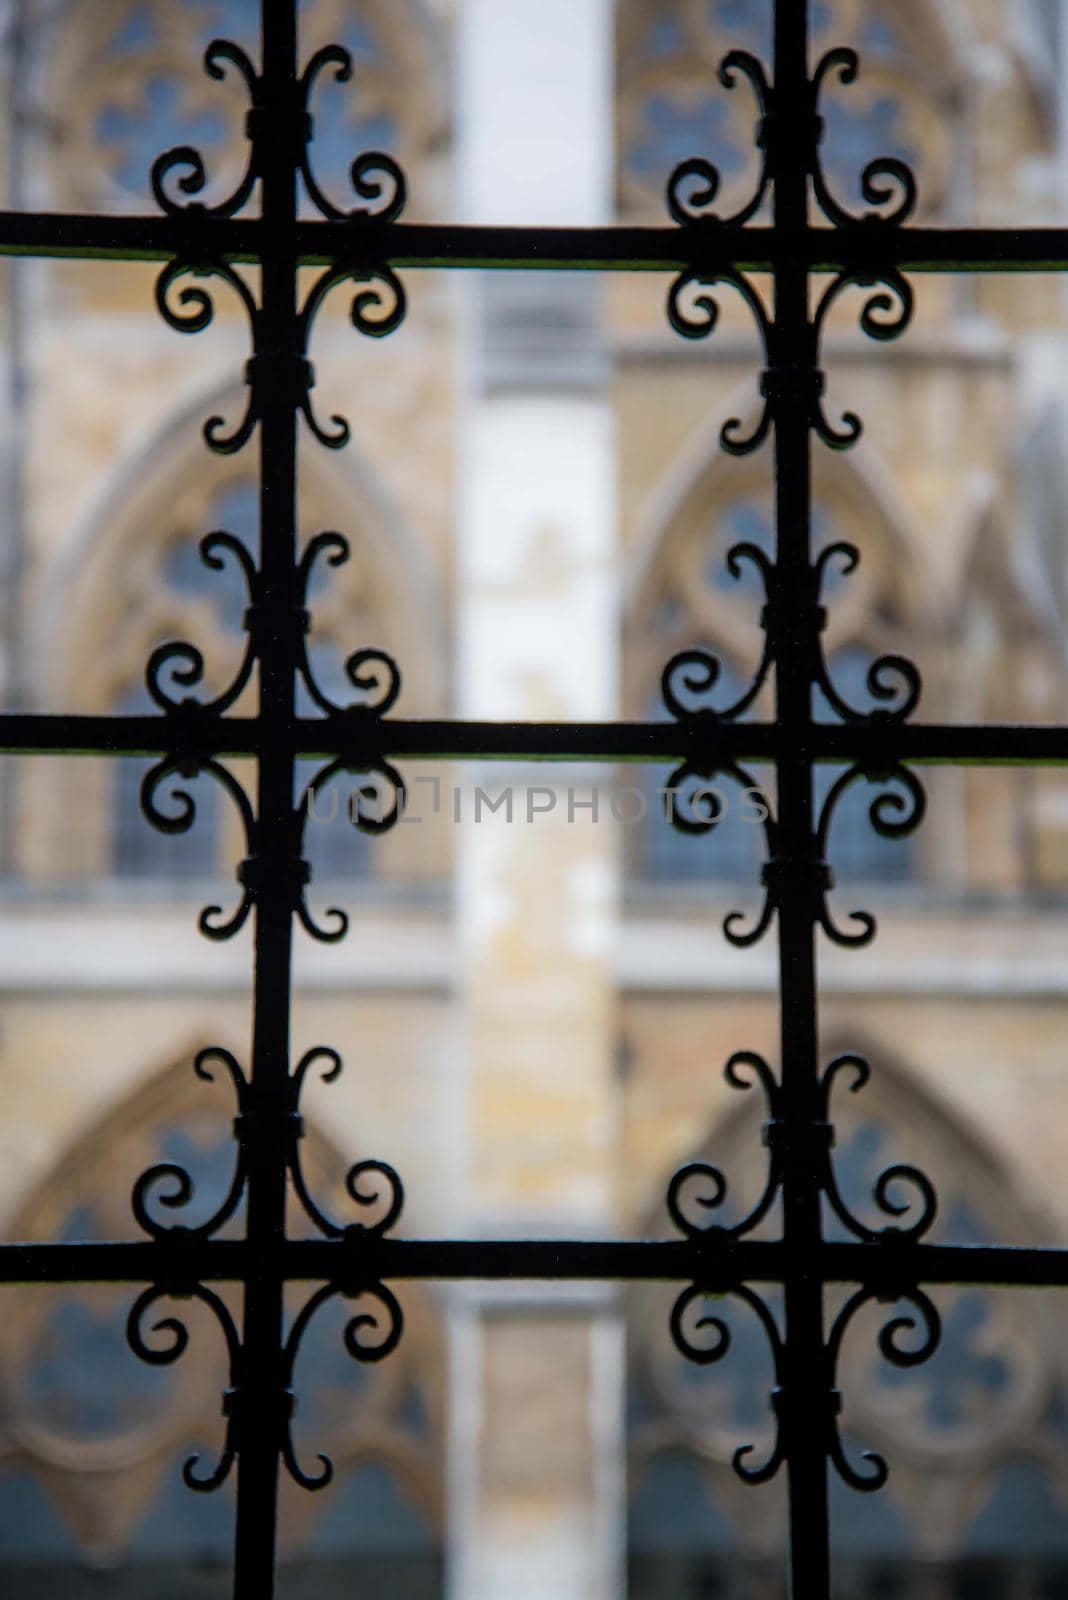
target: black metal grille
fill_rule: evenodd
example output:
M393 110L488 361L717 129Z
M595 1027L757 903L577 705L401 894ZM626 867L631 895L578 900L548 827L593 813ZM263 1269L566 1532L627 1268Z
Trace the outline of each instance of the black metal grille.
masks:
M161 1221L159 1207L182 1211L193 1185L181 1167L154 1166L135 1185L140 1241L0 1245L0 1282L113 1282L137 1285L128 1338L140 1358L163 1366L180 1358L188 1336L177 1313L148 1323L159 1302L197 1298L215 1312L230 1353L223 1450L214 1468L186 1465L189 1486L211 1490L237 1469L235 1595L260 1600L274 1592L276 1501L280 1468L311 1490L329 1478L328 1461L310 1473L296 1458L290 1431L296 1351L315 1312L334 1296L355 1302L344 1339L356 1361L383 1360L404 1335L394 1284L407 1278L661 1280L679 1285L670 1331L683 1354L705 1364L727 1354L728 1329L701 1306L709 1296L736 1295L760 1318L774 1354L777 1443L765 1462L740 1449L734 1465L752 1483L784 1470L789 1483L791 1593L808 1600L829 1594L828 1469L859 1490L879 1489L888 1472L880 1457L850 1462L838 1433L837 1355L852 1317L871 1300L895 1306L879 1336L882 1355L901 1366L921 1363L939 1343L939 1320L926 1288L939 1283L1068 1286L1068 1251L925 1243L937 1206L931 1182L914 1168L891 1167L875 1187L888 1226L874 1231L851 1214L835 1187L831 1093L841 1075L867 1076L858 1057L819 1060L816 930L843 945L869 942L875 923L864 913L840 927L830 910L832 818L847 788L873 785L870 822L881 835L904 837L921 823L925 803L917 763L1068 763L1065 729L915 725L920 676L904 658L882 657L868 671L871 710L849 705L832 684L822 651L822 583L829 564L856 565L851 545L811 550L811 442L846 449L861 431L853 414L835 423L824 408L820 342L828 312L847 286L867 291L861 327L881 341L904 333L914 304L908 272L1068 271L1068 231L909 227L917 190L910 170L894 157L871 163L861 177L868 213L852 216L831 194L821 163L821 97L832 77L851 82L857 57L835 48L810 71L807 0L774 0L774 68L734 50L720 72L726 88L747 77L759 103L760 184L747 206L728 219L713 214L717 173L696 155L669 182L670 225L587 230L406 225L404 176L390 156L364 152L351 167L357 207L341 212L316 184L309 105L320 73L351 69L340 46L299 62L296 0L262 0L262 61L218 40L207 50L207 71L241 78L250 99L247 173L233 195L215 206L197 200L208 180L199 154L185 147L160 156L152 175L159 216L0 214L0 250L7 254L161 261L157 305L172 328L195 334L213 320L209 279L225 279L242 301L251 333L246 419L228 436L217 418L204 427L208 446L224 454L259 444L261 557L225 533L204 541L205 560L236 559L249 585L246 656L232 686L210 704L195 700L204 662L192 644L161 646L147 666L154 716L2 716L0 746L10 754L154 755L141 803L154 826L179 835L195 823L182 780L206 772L230 794L245 832L236 911L204 911L200 929L216 941L255 921L252 1033L247 1069L223 1049L204 1051L196 1070L228 1072L237 1098L234 1182L218 1214L198 1228ZM344 936L343 912L321 927L309 911L303 839L309 799L342 772L362 777L357 825L383 832L398 819L406 791L396 761L492 758L673 762L668 811L683 833L710 828L701 786L727 779L754 788L745 760L774 765L776 801L765 822L764 907L753 926L732 915L725 936L747 946L775 926L780 950L781 1055L778 1070L743 1050L726 1067L732 1083L759 1082L768 1102L765 1196L743 1223L709 1224L726 1186L714 1167L692 1164L672 1179L666 1205L681 1237L670 1241L410 1241L394 1235L403 1203L400 1178L381 1162L361 1162L349 1175L349 1194L375 1221L342 1228L321 1210L301 1176L299 1095L309 1070L341 1064L326 1046L289 1061L292 922L322 941ZM717 285L740 293L755 317L765 352L762 419L748 438L734 421L722 429L723 449L744 455L773 439L776 482L776 557L741 545L730 560L756 562L766 590L764 659L750 688L729 710L709 708L717 663L698 650L674 658L662 675L669 722L553 725L404 720L393 716L401 674L384 653L358 649L347 665L357 704L341 708L317 684L306 650L308 581L315 562L343 558L344 539L323 533L299 552L295 526L298 428L337 448L348 436L342 420L323 425L312 406L308 337L321 304L338 284L353 283L352 322L364 336L388 335L405 316L404 267L674 272L667 313L677 334L696 340L713 329ZM321 1237L287 1238L284 1212L291 1184ZM845 765L820 806L813 801L816 763ZM745 720L765 682L775 685L775 720ZM248 795L222 761L251 757L258 779ZM313 1286L288 1328L282 1302L289 1284ZM750 1236L781 1197L782 1239ZM251 681L260 688L257 716L229 714ZM823 1205L832 1206L852 1242L824 1238ZM240 1286L240 1326L212 1285ZM759 1293L766 1284L783 1286L782 1326ZM248 1207L245 1237L219 1236L242 1202ZM826 1316L825 1287L850 1285L840 1313ZM301 794L297 762L310 757L322 765ZM774 280L770 310L752 282L754 272ZM817 689L840 720L813 721ZM321 714L297 715L301 682ZM235 267L259 266L258 295ZM302 300L298 269L319 269ZM301 192L319 215L303 218Z

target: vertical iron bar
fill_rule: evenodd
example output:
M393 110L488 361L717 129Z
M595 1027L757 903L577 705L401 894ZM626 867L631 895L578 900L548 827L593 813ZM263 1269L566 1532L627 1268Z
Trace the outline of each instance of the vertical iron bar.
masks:
M263 115L255 131L267 241L261 261L260 315L251 380L260 429L260 522L259 715L266 737L258 765L257 834L253 850L256 904L251 1075L252 1124L247 1142L250 1264L245 1293L234 1591L239 1600L270 1600L274 1593L279 1454L288 1400L284 1382L282 1245L285 1233L287 1096L288 1092L293 884L298 867L291 821L293 807L294 631L298 625L296 583L296 419L294 397L300 353L297 323L297 267L293 248L298 141L296 0L261 0Z
M783 1216L788 1265L785 1284L784 1429L788 1471L790 1593L794 1600L826 1600L830 1582L826 1459L827 1409L833 1402L825 1378L822 1289L817 1263L820 1238L820 1123L815 942L815 911L820 868L813 833L812 764L810 742L812 665L818 644L818 624L812 588L810 418L816 371L809 321L807 267L779 249L774 270L774 323L769 351L775 412L776 560L774 607L777 714L784 736L777 768L781 1067L783 1091ZM811 112L808 77L808 0L774 0L774 95L769 151L774 187L774 219L783 237L797 236L807 223Z

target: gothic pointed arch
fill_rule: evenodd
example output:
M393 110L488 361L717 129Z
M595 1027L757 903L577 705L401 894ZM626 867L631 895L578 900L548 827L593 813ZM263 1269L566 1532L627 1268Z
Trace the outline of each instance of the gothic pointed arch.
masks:
M25 1288L0 1321L0 1482L4 1507L33 1501L55 1533L47 1559L69 1564L166 1565L175 1558L172 1533L193 1499L201 1559L228 1560L232 1509L221 1517L183 1486L178 1468L191 1453L215 1461L225 1426L219 1405L229 1381L221 1327L194 1299L179 1307L190 1340L180 1360L164 1369L144 1365L126 1344L126 1320L137 1291L127 1286L70 1284ZM354 1363L344 1349L344 1318L317 1317L298 1355L301 1408L293 1426L298 1456L314 1461L318 1449L331 1455L336 1476L320 1494L282 1494L280 1547L289 1562L354 1561L362 1544L436 1567L443 1515L443 1371L440 1327L432 1297L404 1289L405 1338L391 1359L371 1367ZM208 1220L226 1194L234 1169L232 1088L217 1060L209 1083L192 1071L203 1042L197 1041L162 1068L148 1068L140 1082L78 1139L22 1200L4 1228L8 1236L29 1240L102 1240L136 1237L130 1190L141 1173L159 1162L176 1162L191 1175L195 1193L181 1220L193 1227ZM319 1205L342 1220L352 1211L343 1180L351 1162L313 1120L306 1120L301 1154L307 1185ZM33 1532L0 1515L0 1559L14 1566L32 1558ZM228 1286L217 1285L218 1294L240 1327L240 1300ZM289 1233L314 1231L292 1196ZM236 1238L244 1232L243 1202L223 1231Z
M752 558L731 563L731 551L741 546L773 554L773 503L766 467L760 457L730 458L719 448L718 437L699 435L654 492L633 536L624 589L623 698L629 715L640 718L666 715L658 687L663 666L680 650L709 651L720 663L720 676L706 699L715 710L737 703L762 670L764 582ZM934 584L925 544L873 449L860 448L848 457L822 453L816 459L813 523L815 555L834 546L852 546L860 558L851 571L847 552L827 557L823 567L823 598L828 615L822 646L833 690L860 713L876 708L867 674L879 658L902 655L916 662L922 676L924 715L936 719L941 687ZM646 828L636 835L632 869L649 878L725 877L755 884L764 859L761 832L731 815L728 801L722 822L711 836L681 836L651 804ZM855 785L836 810L831 852L840 880L897 883L915 876L929 853L925 839L887 842L871 829L865 793ZM813 699L819 720L838 721L840 712L820 690ZM771 687L767 681L746 715L771 715ZM828 793L840 769L825 767L817 772L818 800ZM662 788L671 772L653 770L650 782Z
M961 551L959 601L946 625L953 662L951 719L991 724L1055 724L1061 721L1068 676L1061 633L1047 593L1036 593L1037 574L1028 571L1016 534L1017 524L1002 496L994 489L976 505ZM1060 770L1002 768L962 774L971 875L979 887L1011 894L1062 895L1068 885L1068 786Z
M259 0L195 0L178 8L164 0L69 0L55 6L29 0L26 25L36 97L50 108L49 141L42 167L47 176L47 202L69 209L128 210L152 201L149 174L156 156L176 146L195 146L202 151L209 176L208 200L234 189L244 170L246 93L235 72L219 80L202 72L201 57L213 38L230 39L257 61ZM420 0L307 0L301 9L301 48L305 61L325 44L340 44L351 54L352 74L345 84L326 76L314 95L316 175L336 203L347 209L357 201L348 187L348 167L355 156L366 149L384 149L424 178L446 135L445 42L433 8Z
M878 1354L879 1308L849 1328L838 1376L844 1402L840 1426L853 1451L874 1448L893 1462L888 1497L848 1495L841 1511L848 1524L843 1554L858 1564L857 1592L868 1592L873 1572L965 1560L982 1507L1010 1496L1017 1462L1031 1462L1054 1501L1068 1497L1068 1446L1061 1421L1068 1377L1049 1297L947 1287L932 1291L942 1321L942 1344L922 1378L887 1367ZM752 1462L762 1461L775 1442L775 1421L768 1397L775 1381L765 1333L746 1306L729 1295L713 1308L731 1329L732 1345L720 1362L696 1369L676 1352L666 1331L672 1291L634 1290L627 1311L633 1547L650 1549L649 1504L666 1474L679 1477L679 1494L661 1499L663 1548L684 1546L706 1519L693 1556L711 1570L733 1550L751 1562L770 1555L785 1540L785 1502L776 1481L756 1490L738 1481L731 1462L738 1445L753 1442ZM1025 1195L1012 1169L953 1102L908 1067L878 1038L845 1026L826 1035L823 1059L860 1055L871 1065L871 1077L854 1096L843 1071L834 1096L836 1177L845 1207L869 1227L892 1221L874 1203L873 1188L884 1169L899 1162L916 1166L934 1182L939 1206L930 1241L968 1245L1009 1238L1020 1245L1051 1244L1057 1231ZM716 1165L727 1179L726 1198L709 1220L727 1226L744 1217L761 1195L767 1157L761 1141L762 1112L753 1093L725 1111L697 1149L678 1150L677 1168L692 1160ZM1011 1519L1003 1516L982 1534L999 1559L1015 1558ZM896 1220L906 1227L921 1201L904 1180L891 1198L905 1207ZM662 1237L671 1231L660 1199L651 1204L647 1233ZM762 1237L779 1237L782 1225L776 1208L759 1226ZM825 1201L827 1238L850 1238ZM763 1295L773 1316L782 1316L775 1290ZM846 1297L828 1293L829 1322Z
M239 390L228 387L198 397L115 471L94 512L53 560L40 585L30 653L43 664L41 706L93 713L155 710L146 687L146 664L158 645L186 640L204 655L204 678L191 692L208 702L233 682L244 655L247 583L235 554L219 547L204 561L200 541L216 530L233 536L258 560L258 504L254 463L241 454L222 458L205 450L197 425L208 411L229 415L242 403ZM366 464L356 442L337 460L311 453L302 473L297 529L304 549L319 532L336 529L348 542L349 558L338 566L321 559L312 572L308 653L320 683L342 704L354 697L342 671L345 659L360 648L384 651L402 666L403 708L413 715L441 712L447 691L446 614L437 552L428 550L379 474ZM221 807L214 844L200 821L187 837L161 837L140 817L138 793L142 768L129 762L87 766L38 792L39 770L26 768L22 786L39 819L27 845L73 874L111 867L121 874L210 877L228 869L241 849L236 817ZM340 825L313 836L340 835L336 850L350 855L364 845L354 831ZM239 714L255 702L251 684L232 708ZM215 785L201 780L205 808L211 808ZM79 829L67 827L71 806L77 806Z
M747 86L726 93L716 80L720 62L731 49L744 49L767 61L770 55L769 8L759 0L626 0L617 11L618 76L617 135L620 210L626 215L650 215L663 210L665 182L676 165L696 155L713 161L723 179L722 211L729 216L750 194L757 167L753 133L757 112ZM845 45L859 50L864 66L857 84L828 96L825 154L829 177L843 204L858 205L858 176L869 161L886 155L905 161L917 171L926 214L937 214L944 206L954 153L953 132L965 70L957 29L952 29L935 0L904 0L900 5L878 0L833 0L812 10L816 59L825 49Z

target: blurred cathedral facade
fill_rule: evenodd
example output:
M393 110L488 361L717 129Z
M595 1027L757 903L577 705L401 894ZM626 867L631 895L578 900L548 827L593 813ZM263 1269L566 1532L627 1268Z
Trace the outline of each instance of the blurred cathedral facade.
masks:
M756 911L762 836L735 803L708 837L673 832L655 802L664 775L485 763L439 771L406 764L410 814L379 839L349 827L344 793L309 825L315 904L349 912L348 938L328 949L297 935L294 1055L321 1043L341 1052L344 1075L308 1090L307 1167L343 1215L350 1162L380 1157L402 1172L410 1236L636 1236L670 1231L663 1200L671 1173L697 1155L724 1166L740 1205L762 1178L759 1107L722 1080L733 1051L777 1055L774 941L738 951L722 938L725 914ZM662 715L660 669L679 648L716 653L724 705L758 665L760 589L727 552L772 539L770 453L732 459L718 445L723 420L756 421L760 356L748 310L725 290L714 336L688 343L668 327L665 278L411 273L407 321L385 341L362 340L338 308L316 330L317 407L352 418L345 450L301 441L301 533L340 530L352 553L313 589L311 652L342 694L351 650L386 648L403 669L402 715L594 720ZM328 1319L301 1361L297 1448L334 1456L335 1484L282 1497L283 1594L587 1600L779 1596L785 1523L781 1485L746 1488L730 1469L736 1445L769 1439L770 1358L740 1307L724 1363L687 1369L668 1340L665 1294L603 1286L403 1286L406 1339L380 1368L355 1368ZM207 1216L231 1162L228 1087L192 1071L206 1047L248 1055L250 940L214 944L196 931L203 904L233 905L238 821L199 779L197 825L181 836L154 832L139 809L145 761L68 758L0 763L0 1225L8 1238L132 1237L131 1184L154 1159L188 1166ZM161 641L189 639L205 652L207 685L228 683L241 651L241 573L197 556L202 535L223 528L257 548L255 448L224 457L204 448L204 419L239 420L247 332L239 300L219 290L213 326L185 340L158 315L154 266L56 260L3 265L0 664L8 708L89 713L149 708L144 663ZM915 1160L937 1185L941 1240L1061 1243L1068 1221L1064 1095L1068 1030L1068 782L1058 770L928 769L928 819L907 843L876 837L860 792L840 808L830 842L839 911L874 910L880 934L866 950L821 949L823 1053L866 1056L872 1082L837 1105L842 1181L860 1211L889 1160ZM1057 277L917 280L914 325L893 345L872 344L844 302L827 335L828 407L864 418L854 449L816 452L816 535L860 548L858 569L833 577L826 645L838 693L863 706L873 659L902 653L921 668L921 720L1062 722L1068 690L1068 301ZM718 62L734 46L768 54L769 0L303 0L302 49L338 39L354 56L353 82L322 81L315 112L320 168L340 194L354 153L387 148L407 170L413 219L583 224L663 220L668 173L696 153L722 169L725 211L754 177L754 105L746 85L720 86ZM941 1291L942 1352L905 1375L881 1367L872 1327L857 1325L845 1353L843 1425L852 1448L883 1451L892 1477L879 1495L834 1494L839 1592L915 1600L1045 1600L1068 1594L1068 1315L1053 1296ZM147 1369L125 1346L126 1290L0 1289L0 1573L11 1596L225 1596L232 1501L183 1487L182 1460L218 1442L222 1351L206 1322L174 1369ZM844 201L862 210L856 176L878 154L915 166L922 222L1008 226L1068 216L1068 19L1054 0L811 0L818 46L855 45L864 64L856 85L834 85L826 132L828 167ZM241 155L241 86L199 70L205 44L221 35L255 48L255 0L6 0L5 208L150 211L149 167L162 149L197 144L221 190Z

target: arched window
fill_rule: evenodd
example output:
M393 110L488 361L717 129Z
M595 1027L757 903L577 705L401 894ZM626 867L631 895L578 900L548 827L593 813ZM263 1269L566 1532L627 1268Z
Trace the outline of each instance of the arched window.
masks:
M848 1325L839 1365L842 1440L851 1461L873 1447L893 1462L888 1487L876 1495L857 1494L831 1479L839 1541L838 1579L843 1593L911 1597L924 1571L943 1570L948 1595L1052 1595L1068 1582L1064 1508L1068 1498L1068 1454L1064 1448L1066 1373L1050 1305L995 1290L945 1287L931 1292L943 1323L940 1347L921 1370L890 1366L879 1355L877 1335L896 1309L868 1306ZM769 1397L774 1378L766 1334L754 1312L734 1296L717 1299L713 1312L729 1326L732 1344L722 1361L704 1367L685 1361L666 1334L673 1290L636 1289L628 1311L628 1372L631 1485L628 1532L631 1596L648 1600L665 1593L723 1595L758 1594L785 1539L786 1503L779 1478L755 1489L738 1481L730 1462L738 1445L753 1442L749 1465L761 1462L775 1437ZM1047 1234L993 1155L911 1077L871 1052L872 1077L854 1097L844 1074L835 1092L835 1172L843 1206L866 1226L909 1225L923 1203L906 1179L891 1184L889 1199L907 1208L896 1217L873 1203L873 1185L891 1163L911 1163L932 1178L941 1209L927 1238L938 1243L1040 1242ZM729 1200L708 1219L730 1225L758 1199L765 1171L759 1112L739 1096L740 1106L725 1115L696 1157L724 1169ZM826 1234L831 1240L854 1237L827 1204ZM761 1226L764 1237L777 1237L782 1224L776 1209ZM848 1296L832 1291L828 1297L829 1326ZM782 1318L781 1297L761 1291L772 1316ZM991 1588L968 1588L981 1568ZM662 1204L652 1231L665 1233ZM1020 1532L1037 1530L1029 1552ZM1040 1506L1051 1521L1037 1532Z
M666 181L678 162L697 155L713 161L724 181L722 214L731 213L733 194L747 200L757 170L753 128L758 114L748 87L725 92L715 77L721 59L732 49L746 49L767 62L770 58L770 7L762 0L626 0L618 9L619 102L618 107L619 203L625 214L662 212ZM897 5L881 0L819 0L810 9L815 57L833 46L847 45L859 50L864 67L856 85L831 87L820 107L826 119L823 158L828 181L842 205L864 208L858 182L866 164L883 156L903 160L917 171L924 211L936 212L944 202L953 148L952 129L956 112L954 85L949 73L950 46L934 7L919 0Z
M217 785L211 778L176 779L171 788L184 788L196 805L196 820L188 833L165 834L151 824L141 808L141 784L154 762L125 758L114 763L110 868L117 877L175 882L221 875L227 865L224 855L225 807ZM138 632L149 648L180 638L202 640L220 683L225 682L223 662L238 662L243 646L242 621L248 598L244 577L231 559L214 569L201 559L198 533L183 529L164 547L156 591L145 607L145 625ZM240 476L226 478L205 507L204 532L222 528L241 540L254 556L258 548L258 512L255 479ZM114 709L124 714L150 714L157 711L145 686L142 667L134 684L128 684L115 696Z
M215 529L234 536L258 561L258 489L243 461L206 459L200 438L182 423L177 450L172 425L128 486L85 532L82 544L53 576L48 609L50 631L40 646L52 669L45 702L93 714L117 709L138 714L159 712L144 686L146 665L157 646L184 640L204 657L203 679L191 684L175 676L189 660L179 656L160 675L168 697L209 702L232 683L246 649L247 581L230 549L216 546L211 565L202 560L201 541ZM321 557L311 568L308 594L310 663L320 689L340 707L361 698L344 671L347 658L360 650L382 651L403 665L403 710L412 716L443 711L446 609L436 591L433 555L417 541L374 473L362 471L353 446L343 462L323 468L313 459L303 477L298 526L303 548L322 530L345 529L350 553L339 565ZM163 814L177 814L165 797L183 787L197 805L194 827L181 834L160 833L142 814L139 790L152 760L126 757L90 774L62 803L79 806L79 870L129 879L169 881L231 873L246 849L236 809L211 776L169 779L158 797ZM375 875L436 878L447 859L448 831L403 829L380 841L356 830L349 819L350 796L364 779L339 777L318 797L305 839L316 884ZM253 680L232 708L238 716L252 709L257 690ZM296 708L302 716L324 715L301 685ZM223 413L237 401L225 395L199 402L197 420L212 400ZM302 762L297 779L308 782L323 764ZM225 763L241 781L241 762Z
M696 879L757 886L766 853L766 838L752 798L748 801L741 787L732 779L716 776L702 787L709 797L703 809L721 818L713 830L694 836L671 825L672 810L685 814L686 792L673 797L668 787L675 769L668 765L644 767L642 775L647 797L646 815L637 836L638 858L634 864L644 878L673 885ZM745 685L737 669L721 656L714 703L726 707L742 695ZM668 716L658 695L647 711L652 720L662 720ZM693 647L714 650L695 641Z
M680 518L682 531L665 538L650 567L628 638L625 667L629 699L642 676L650 687L636 713L656 721L666 716L659 688L659 670L679 651L695 648L707 651L721 663L717 682L700 703L725 710L742 698L758 666L759 615L765 598L762 578L752 560L729 561L732 549L744 543L770 557L773 553L772 521L766 493L754 489ZM646 771L648 801L645 826L637 832L630 867L642 878L672 882L694 880L757 884L767 852L765 833L739 785L727 778L712 780L722 820L710 833L693 836L669 825L664 792L674 769L667 765ZM867 570L859 581L830 559L824 569L823 596L835 625L827 636L829 676L840 699L862 713L879 706L867 685L872 663L897 642L900 631L885 572ZM879 792L861 781L847 787L834 806L829 855L839 882L903 882L915 875L918 858L916 838L893 840L880 835L871 824L870 809ZM815 552L846 539L863 537L855 508L839 489L818 497L812 514ZM845 768L820 765L813 776L816 817ZM812 694L816 720L838 721L839 713L818 686ZM745 715L757 718L771 709L770 684ZM750 773L774 810L767 773L755 767ZM860 637L844 635L839 610Z
M10 1599L87 1593L103 1565L120 1593L208 1593L225 1580L232 1553L232 1482L213 1495L194 1496L181 1481L180 1465L193 1450L213 1464L225 1433L219 1402L228 1381L222 1330L194 1299L174 1308L189 1331L188 1347L174 1366L155 1367L138 1360L126 1344L126 1321L136 1291L126 1287L69 1285L28 1289L0 1325L0 1563ZM346 1307L323 1307L310 1324L298 1356L301 1405L292 1425L298 1457L314 1466L319 1449L332 1456L336 1478L318 1495L282 1488L280 1546L289 1591L335 1600L354 1592L381 1600L399 1592L430 1600L441 1594L442 1364L436 1317L427 1297L405 1290L405 1340L380 1368L351 1361L343 1340ZM195 1197L180 1219L192 1226L207 1220L229 1192L236 1148L220 1108L227 1091L222 1082L202 1083L185 1060L146 1083L85 1137L34 1190L9 1226L12 1236L34 1239L110 1239L130 1235L130 1190L137 1177L154 1162L175 1162L190 1172ZM342 1219L348 1216L343 1179L348 1164L311 1122L301 1146L307 1180L317 1202ZM225 1284L218 1292L238 1320L241 1305ZM243 1205L226 1226L228 1236L242 1235ZM289 1231L301 1233L294 1210Z
M200 71L199 56L216 37L234 41L256 61L259 36L259 0L204 0L177 7L168 0L94 0L66 20L57 37L51 65L59 79L48 99L61 110L54 123L51 162L60 197L76 203L125 210L142 206L150 199L150 171L160 152L188 145L201 150L211 185L223 193L235 187L246 162L242 101L232 84L218 83ZM419 0L304 0L301 9L301 45L305 60L326 42L341 43L354 62L352 80L344 85L325 74L315 93L315 171L321 186L340 203L351 204L347 173L355 152L371 149L393 152L410 172L421 165L442 131L443 111L436 31Z

